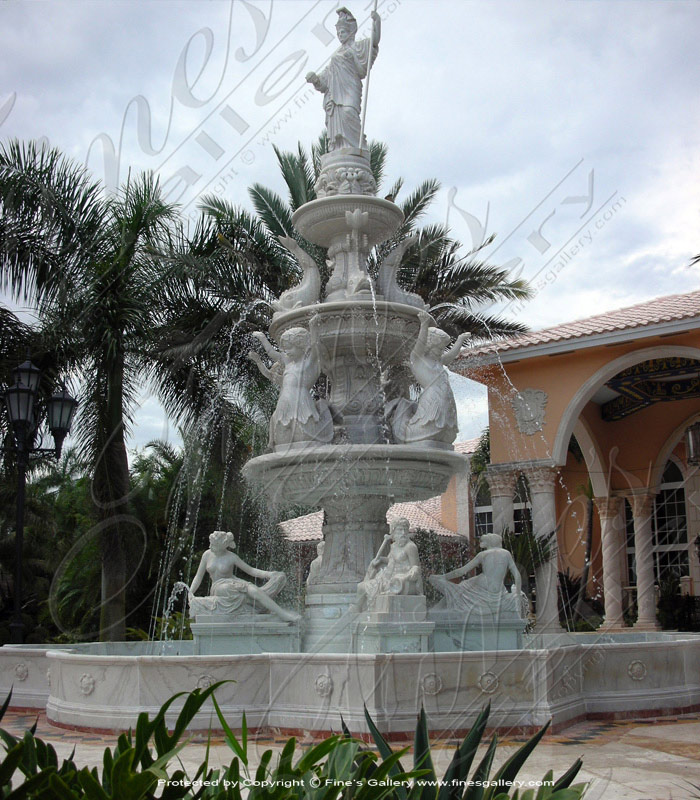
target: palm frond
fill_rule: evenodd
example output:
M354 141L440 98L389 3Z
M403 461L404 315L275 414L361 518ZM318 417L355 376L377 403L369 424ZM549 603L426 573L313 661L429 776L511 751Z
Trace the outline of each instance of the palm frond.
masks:
M314 183L315 183L313 169L303 148L299 142L297 153L284 152L273 146L282 174L289 191L289 202L292 210L296 210L302 205L316 198Z
M290 209L278 195L260 184L255 183L249 190L249 195L258 214L270 233L275 236L294 236L295 231L292 225Z
M384 176L388 147L383 143L373 140L369 143L370 165L370 169L378 188L381 184Z
M526 333L528 329L526 325L499 317L472 311L469 307L456 304L445 303L431 307L430 311L439 326L454 337L463 332L469 332L475 340L484 341L505 337L515 336Z
M425 181L416 189L411 193L407 199L401 206L402 211L404 215L404 221L402 225L402 230L408 231L414 227L418 219L426 212L428 207L435 197L440 188L440 183L434 179L430 179Z
M103 245L103 232L108 209L98 184L90 179L85 168L64 157L59 151L31 142L26 145L14 140L0 147L0 286L17 298L36 303L41 307L57 302L72 292L87 264L101 253Z

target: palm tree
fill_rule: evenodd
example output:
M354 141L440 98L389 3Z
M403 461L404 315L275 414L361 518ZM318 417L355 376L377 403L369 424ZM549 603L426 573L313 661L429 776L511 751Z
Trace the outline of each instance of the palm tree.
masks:
M129 472L125 439L140 384L146 349L158 312L153 301L164 273L161 252L169 246L175 208L162 200L157 181L147 175L128 182L117 197L106 199L81 166L75 165L55 150L13 142L0 149L0 272L2 283L13 295L33 304L41 318L45 335L51 337L61 365L79 377L81 406L76 426L80 449L92 476L92 494L98 526L102 565L101 638L123 639L125 624L124 586L127 567Z
M215 461L241 461L249 455L249 443L274 406L274 395L245 356L249 331L268 327L271 301L295 279L297 265L256 219L213 197L205 206L204 212L191 234L183 230L174 207L163 200L156 180L148 174L128 181L118 196L107 200L83 169L54 150L13 142L0 149L0 285L34 307L55 366L72 372L81 385L79 414L75 425L81 456L88 465L102 560L101 637L123 639L125 628L125 577L131 574L125 544L134 533L130 512L130 484L126 440L140 387L150 379L168 413L188 430L188 437L209 447Z
M405 239L418 234L417 244L407 249L398 273L399 280L403 287L417 293L427 302L438 325L454 336L466 331L480 340L523 333L527 329L523 325L480 310L484 305L506 300L527 299L532 293L524 279L509 280L507 271L488 264L474 257L493 242L493 236L467 254L460 254L463 245L450 237L446 226L432 224L419 229L419 223L440 189L438 180L426 180L400 204L405 219L394 237L377 248L368 265L369 273L375 276L383 259ZM257 183L248 191L258 216L271 237L292 236L316 261L323 276L326 271L325 250L304 240L292 226L292 214L302 205L316 198L314 186L320 170L320 156L327 151L327 138L323 135L312 147L310 156L300 143L295 153L274 149L289 194L286 201L275 192ZM371 170L379 187L384 176L387 150L385 145L374 141L370 145ZM387 197L395 199L404 185L400 178L390 187Z

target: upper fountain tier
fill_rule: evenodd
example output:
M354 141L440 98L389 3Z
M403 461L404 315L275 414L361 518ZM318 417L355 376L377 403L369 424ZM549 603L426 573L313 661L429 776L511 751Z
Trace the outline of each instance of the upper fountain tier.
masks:
M321 74L310 73L306 79L324 94L329 152L322 156L316 187L317 198L300 207L291 219L300 236L280 239L301 266L302 281L276 300L269 335L255 334L273 364L265 365L259 353L250 353L264 375L280 387L279 401L270 422L269 453L250 460L244 473L272 503L292 503L323 507L325 548L322 563L307 587L307 606L326 621L347 608L387 529L385 513L392 502L430 497L445 490L451 476L465 467L466 460L451 448L457 432L456 406L445 366L460 352L462 337L451 347L449 335L437 328L422 298L400 287L396 277L407 250L417 244L417 238L400 234L404 214L392 201L376 198L377 189L359 119L361 84L379 40L379 17L375 14L372 40L354 41L357 24L346 9L339 9L338 34L341 45ZM324 288L318 264L301 245L302 239L324 249L330 274ZM320 376L326 375L326 396L319 397Z

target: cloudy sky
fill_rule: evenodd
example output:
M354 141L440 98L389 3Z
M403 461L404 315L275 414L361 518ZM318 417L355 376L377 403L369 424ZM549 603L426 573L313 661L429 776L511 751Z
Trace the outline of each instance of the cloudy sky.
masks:
M700 4L694 0L531 0L378 0L384 26L379 57L370 78L367 135L389 143L388 183L403 175L407 189L428 177L438 177L443 187L429 219L449 223L456 238L470 248L495 232L489 259L532 281L537 295L527 306L507 311L536 329L663 295L697 288L697 270L687 266L699 249L700 105L698 97ZM339 2L320 0L4 0L0 1L0 137L44 138L90 168L111 189L130 169L155 169L186 213L195 213L198 195L214 192L247 206L246 187L256 180L283 191L270 145L288 148L315 140L324 123L320 99L302 79L307 71L321 67L336 45L332 31ZM462 436L476 435L485 423L483 393L460 386ZM169 433L155 402L146 398L138 422L137 443ZM347 4L367 31L371 0Z

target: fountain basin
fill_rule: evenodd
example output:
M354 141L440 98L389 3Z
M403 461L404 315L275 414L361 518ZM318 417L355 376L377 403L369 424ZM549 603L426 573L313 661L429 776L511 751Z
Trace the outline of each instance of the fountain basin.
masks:
M274 504L300 504L309 506L322 505L331 498L370 497L384 498L388 505L396 502L427 499L445 491L452 475L464 470L468 461L464 456L451 450L411 445L320 445L309 442L307 447L295 447L286 452L269 453L250 460L243 469L246 479L257 485L268 501Z
M385 301L380 298L370 299L353 299L353 303L343 300L322 303L303 307L275 315L270 327L270 335L278 342L285 331L294 327L307 327L311 317L319 317L319 338L333 362L336 357L352 354L359 358L380 359L382 363L397 363L407 359L416 340L420 326L418 317L419 309L413 306Z
M314 200L303 205L292 215L292 224L306 239L320 246L327 247L347 234L349 229L345 214L358 212L367 214L367 223L363 231L367 238L369 248L390 238L403 222L404 217L400 208L391 201L368 195L335 195Z
M47 707L47 718L54 724L83 729L120 730L135 724L139 711L153 713L176 691L186 691L222 680L233 680L216 692L229 725L237 729L244 711L251 728L323 733L340 730L340 714L353 732L367 732L362 707L364 702L382 731L396 737L411 735L420 706L424 705L432 733L468 730L479 710L490 700L492 707L490 722L496 728L530 732L552 719L555 731L584 718L609 719L689 712L700 708L700 637L696 634L662 633L639 635L571 634L573 644L547 649L454 653L368 654L266 654L223 656L191 656L191 642L170 643L180 654L149 655L149 643L110 644L108 655L104 645L79 645L70 650L31 646L0 647L0 689L4 695L14 682L13 707ZM220 728L210 704L194 720L192 729ZM29 674L19 682L17 668L22 664ZM174 706L166 719L172 724L179 706ZM123 646L125 655L115 654Z

